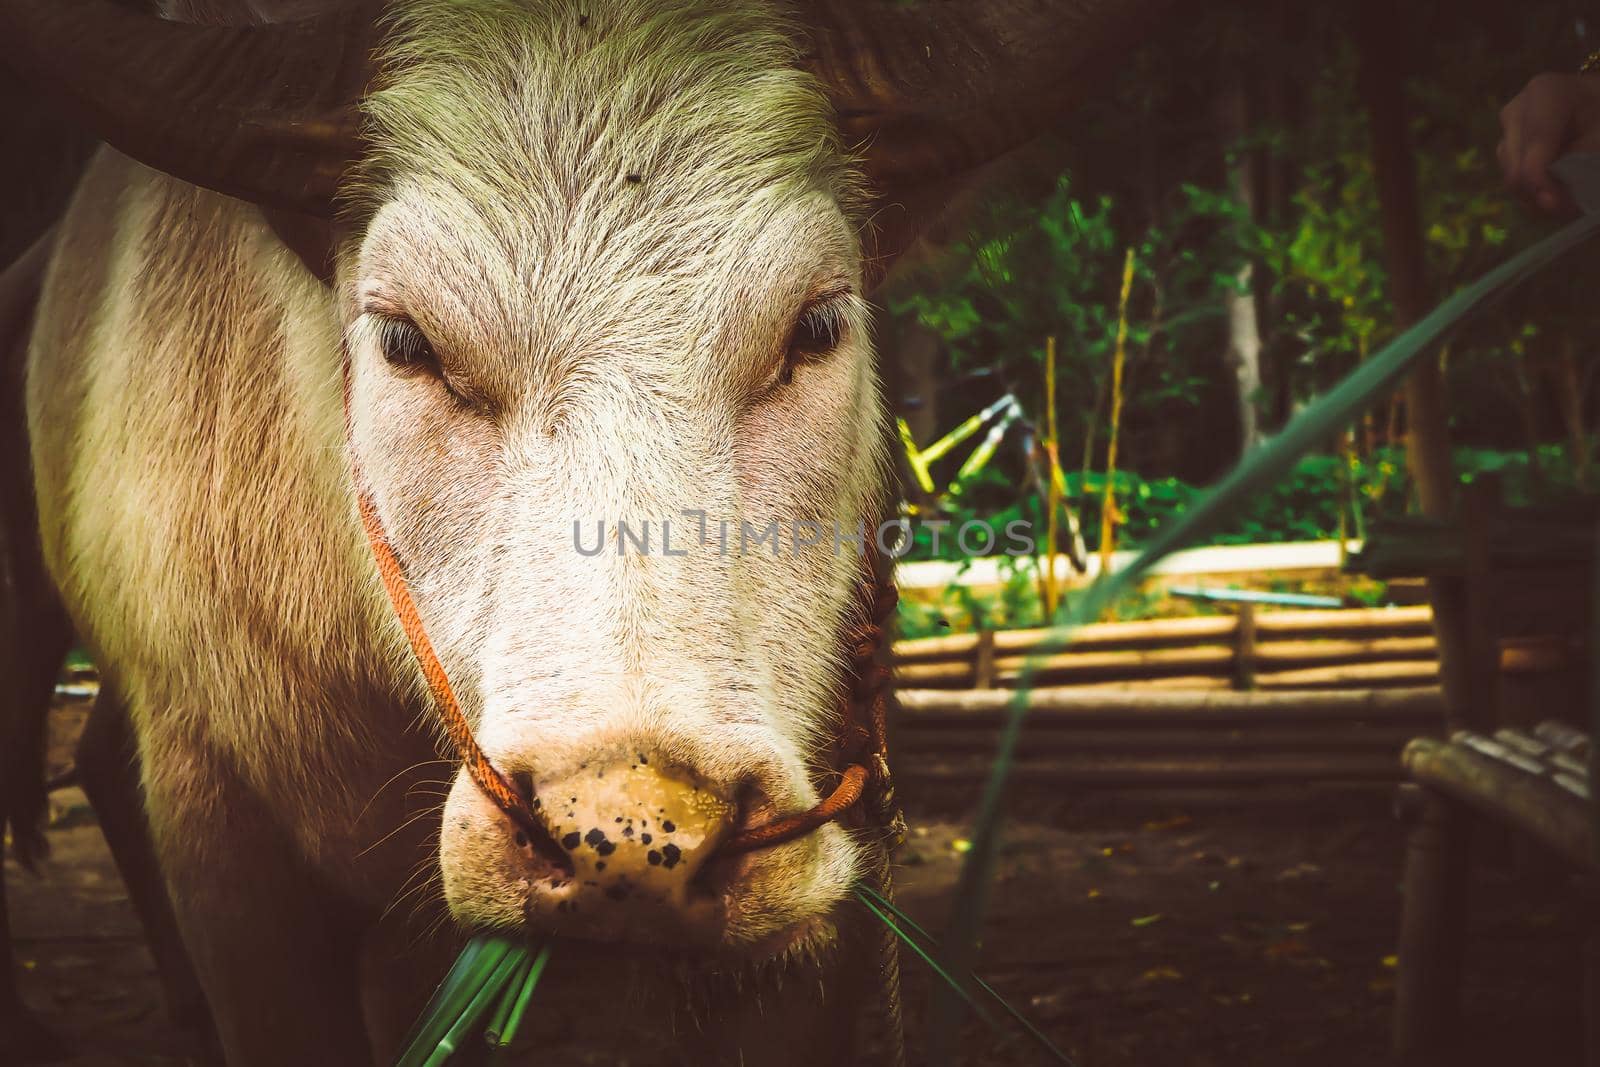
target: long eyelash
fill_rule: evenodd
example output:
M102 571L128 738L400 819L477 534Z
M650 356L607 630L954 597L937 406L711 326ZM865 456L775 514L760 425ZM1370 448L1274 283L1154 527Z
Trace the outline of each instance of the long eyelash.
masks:
M798 365L820 358L839 346L845 336L850 320L851 299L847 290L826 294L811 301L801 312L792 330L787 347L773 383L777 386L787 386L792 382Z
M802 314L799 320L797 334L803 333L816 348L824 350L836 347L842 339L847 323L844 311L845 301L841 299L828 299L810 306Z
M436 378L450 398L464 409L471 411L480 411L484 409L483 401L463 391L442 366L437 353L421 330L407 319L380 314L369 314L365 319L365 328L372 331L372 337L385 359L396 366L421 370Z
M427 340L416 326L405 321L387 317L376 318L377 341L385 357L394 360L397 353L400 362L409 364L432 363L436 358Z
M851 302L849 293L831 293L808 304L795 325L795 337L810 339L810 349L820 353L839 346L850 323Z

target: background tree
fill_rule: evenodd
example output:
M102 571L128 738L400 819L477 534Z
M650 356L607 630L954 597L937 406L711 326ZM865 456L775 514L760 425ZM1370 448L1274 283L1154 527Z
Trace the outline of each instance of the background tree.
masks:
M1204 13L1126 59L1110 91L1076 113L1067 128L1014 164L1007 180L965 215L936 261L899 280L886 299L891 339L914 328L939 338L920 375L925 433L936 435L1009 390L1035 418L1041 416L1044 337L1059 338L1062 440L1081 442L1091 484L1106 452L1104 403L1123 249L1135 249L1126 411L1119 451L1131 536L1223 471L1247 445L1394 335L1398 325L1550 227L1507 198L1492 159L1499 108L1538 70L1572 69L1591 46L1591 31L1573 0L1540 0L1512 11L1486 0L1369 6L1319 7L1260 0ZM1591 250L1565 270L1523 291L1457 335L1439 367L1442 407L1466 470L1494 464L1521 472L1514 492L1560 492L1578 483L1593 463L1595 319L1583 279L1596 277L1600 254ZM1235 533L1275 538L1335 533L1349 465L1368 508L1405 508L1414 495L1398 462L1407 424L1402 402L1374 413L1350 440L1305 464L1303 490L1336 502L1327 509L1278 493L1284 513L1254 515ZM1400 268L1385 252L1380 154L1408 141L1417 194L1411 219L1389 222L1414 234ZM990 483L963 497L965 506L992 514L1021 506L1022 454L1002 453ZM1085 529L1097 527L1093 501L1085 500Z

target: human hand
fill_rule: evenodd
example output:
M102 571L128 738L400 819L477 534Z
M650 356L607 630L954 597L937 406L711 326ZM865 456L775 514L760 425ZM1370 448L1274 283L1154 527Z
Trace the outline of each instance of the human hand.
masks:
M1574 206L1566 190L1548 169L1553 161L1569 153L1600 151L1600 74L1545 74L1538 75L1499 112L1502 134L1496 153L1508 187L1537 207L1550 212L1572 211Z

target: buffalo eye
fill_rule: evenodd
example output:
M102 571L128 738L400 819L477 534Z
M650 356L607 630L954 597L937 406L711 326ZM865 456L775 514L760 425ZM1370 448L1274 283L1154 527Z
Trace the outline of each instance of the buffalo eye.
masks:
M385 360L398 369L425 371L436 375L440 375L440 365L437 355L431 345L418 327L409 321L399 319L385 318L379 320L379 344Z
M383 316L377 319L377 339L385 360L402 375L425 374L437 380L443 387L450 398L466 409L479 410L484 406L458 385L445 370L437 353L420 329L408 319Z
M846 294L841 293L811 301L800 313L790 333L783 362L776 379L777 386L788 386L793 380L796 368L802 364L816 361L835 349L841 342L845 328Z

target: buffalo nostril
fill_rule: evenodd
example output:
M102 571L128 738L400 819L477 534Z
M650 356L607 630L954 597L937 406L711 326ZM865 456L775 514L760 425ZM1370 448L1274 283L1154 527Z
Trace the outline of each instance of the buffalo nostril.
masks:
M573 866L569 857L544 826L525 817L514 817L517 825L512 837L518 849L530 848L547 863L569 877L573 874ZM532 774L526 770L518 770L509 775L510 784L529 810L537 817L543 806L535 793Z
M574 873L574 866L570 857L543 827L531 826L526 830L517 830L513 836L517 849L529 848L547 864L569 879Z
M723 847L754 827L766 822L774 817L776 808L769 794L753 781L748 781L734 792L736 797L729 833L718 842L718 846L700 865L694 876L694 887L703 895L720 897L741 875L749 864L749 851L729 850Z
M510 780L514 790L530 808L534 806L536 799L531 771L525 770L520 770L510 774Z

